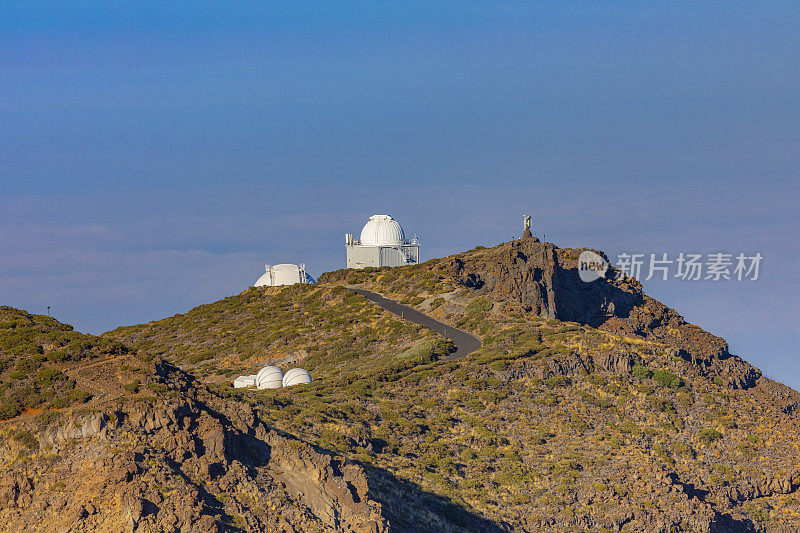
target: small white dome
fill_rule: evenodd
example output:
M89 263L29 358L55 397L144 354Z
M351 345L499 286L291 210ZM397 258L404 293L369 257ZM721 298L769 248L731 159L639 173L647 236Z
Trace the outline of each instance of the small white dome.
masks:
M360 238L361 245L372 246L397 246L402 245L405 238L403 230L398 222L388 215L373 215L361 231Z
M307 384L312 382L312 379L310 375L306 370L299 368L293 368L288 371L283 377L282 385L285 387L292 386L300 384Z
M283 379L283 374L281 370L273 366L268 366L261 369L256 375L255 384L258 389L273 389L282 387Z
M266 265L266 272L260 276L254 285L255 287L266 286L272 286L291 285L299 283L307 283L312 284L316 283L313 277L312 277L305 272L305 265L285 264L280 264L276 265Z

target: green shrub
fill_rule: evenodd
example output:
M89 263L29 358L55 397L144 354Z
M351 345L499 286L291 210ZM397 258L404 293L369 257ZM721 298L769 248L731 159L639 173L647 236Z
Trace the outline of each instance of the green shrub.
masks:
M14 431L12 434L12 438L29 449L30 450L37 450L39 447L39 440L29 431L22 430L18 431Z
M39 370L36 376L36 381L44 387L48 387L53 385L56 381L60 380L67 379L67 376L57 370L53 369L49 367L44 367Z
M472 314L482 312L487 312L491 310L494 304L486 298L482 297L471 300L466 309L466 314Z
M737 449L744 455L751 458L757 454L759 450L758 446L750 443L741 443L737 445Z
M92 398L91 394L85 391L77 390L72 390L66 395L52 399L48 405L49 409L62 409L76 403L86 403Z
M651 405L654 410L660 412L674 412L675 410L674 405L668 400L664 398L658 397L651 397L650 400Z
M653 445L653 451L661 460L670 465L674 464L674 460L666 449L660 444Z
M11 378L18 381L27 379L35 375L36 371L40 368L41 362L34 357L27 357L17 361L14 371L10 375Z
M649 378L652 376L652 372L644 366L637 362L634 365L632 369L632 373L636 378L643 379Z
M695 454L693 448L688 444L681 441L672 441L672 447L673 451L678 454L683 455L689 456L693 458Z
M495 370L502 371L506 370L511 364L511 362L507 360L499 360L492 362L489 366L493 369Z
M0 402L0 419L9 419L15 417L21 413L20 404L13 398L3 398Z
M698 434L698 441L708 444L712 443L722 438L724 436L716 430L710 428L706 428L701 430Z
M587 392L583 391L579 391L578 394L581 398L584 404L593 405L602 409L610 409L614 407L613 403L605 399L597 397Z
M583 470L583 466L578 462L572 459L565 459L560 461L559 461L552 466L552 471L555 475L559 474L574 472L578 472Z
M761 524L765 524L770 519L769 511L755 503L748 503L743 506L744 511L751 517L754 522Z
M684 392L678 392L678 399L681 405L685 407L689 407L694 404L694 399L690 393Z
M164 394L168 392L170 390L166 386L156 382L152 382L148 384L148 388L153 392L157 394Z
M679 377L672 373L666 370L660 369L656 369L652 375L652 379L664 387L675 389L679 388L683 383Z
M445 303L445 299L441 297L436 297L431 304L431 308L437 308L444 304Z
M35 418L35 422L40 429L46 427L61 417L61 413L57 411L51 411L45 409Z
M571 384L571 380L567 376L563 375L557 375L546 379L545 382L548 387L552 389L558 387L566 387Z
M604 387L608 385L608 381L604 377L597 374L590 374L587 376L587 380L594 385L598 387Z
M640 431L637 425L633 421L629 419L624 419L621 423L618 428L621 433L628 434L636 434Z

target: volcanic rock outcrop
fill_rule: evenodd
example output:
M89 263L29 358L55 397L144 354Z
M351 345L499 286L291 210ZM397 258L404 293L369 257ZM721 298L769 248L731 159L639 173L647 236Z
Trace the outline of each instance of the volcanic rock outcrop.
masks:
M142 386L157 390L159 396L115 402L103 409L20 422L10 434L26 436L19 445L13 441L3 449L5 457L16 451L23 463L12 463L0 471L0 529L11 531L62 531L85 530L129 531L223 531L231 528L258 531L303 531L320 530L372 533L388 531L379 504L370 499L366 475L360 466L313 449L310 445L271 430L248 404L228 401L203 387L186 374L162 360L142 367L153 372Z

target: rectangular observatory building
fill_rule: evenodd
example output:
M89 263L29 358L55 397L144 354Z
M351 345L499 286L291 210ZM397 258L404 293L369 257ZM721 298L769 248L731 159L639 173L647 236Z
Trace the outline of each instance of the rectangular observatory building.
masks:
M373 215L363 228L359 239L355 239L353 234L346 234L347 268L361 269L366 267L399 266L418 263L420 242L416 236L409 240L405 238L404 231L398 222L388 215Z

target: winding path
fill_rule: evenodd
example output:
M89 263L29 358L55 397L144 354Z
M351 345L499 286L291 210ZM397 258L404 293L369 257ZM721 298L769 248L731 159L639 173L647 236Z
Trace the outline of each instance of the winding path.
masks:
M363 296L369 301L404 319L425 327L445 336L455 344L456 350L443 360L449 360L464 357L481 347L481 342L477 337L428 316L410 307L384 297L379 294L359 288L353 288L352 290Z

